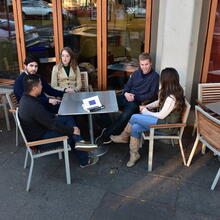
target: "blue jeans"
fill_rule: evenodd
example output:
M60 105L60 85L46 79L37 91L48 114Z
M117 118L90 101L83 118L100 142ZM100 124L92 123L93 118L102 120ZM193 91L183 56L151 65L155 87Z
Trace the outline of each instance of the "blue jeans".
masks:
M68 143L71 147L72 149L75 153L77 158L79 159L80 165L84 165L83 166L88 164L88 153L84 151L76 150L74 150L75 145L75 141L79 141L83 139L81 137L80 135L76 135L72 134L74 135L68 135ZM71 116L59 116L53 119L64 125L69 126L67 127L72 127L76 126L76 124L74 118ZM64 135L52 130L47 130L43 136L42 135L41 139L45 139L57 137L64 136ZM38 146L38 149L46 149L61 146L63 142L58 142L54 143L46 144Z
M149 126L157 124L158 118L155 117L150 115L138 114L134 114L129 121L129 122L132 126L131 132L131 136L140 139L141 137L141 133L149 130Z
M124 95L119 95L118 97L117 95L117 100L119 108L119 109L123 108L123 112L120 115L106 130L103 135L106 137L108 137L111 135L117 135L121 133L128 122L130 118L134 113L138 112L140 103L134 101L132 102L128 102L125 97Z

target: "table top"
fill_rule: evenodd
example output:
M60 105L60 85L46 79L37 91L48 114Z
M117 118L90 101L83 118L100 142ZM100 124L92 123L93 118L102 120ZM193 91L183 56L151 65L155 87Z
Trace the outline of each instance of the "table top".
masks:
M13 89L12 88L8 88L2 87L0 85L0 94L9 94L13 92Z
M219 115L220 115L220 102L215 102L217 103L210 103L205 105L207 108Z
M65 93L62 100L58 113L60 115L75 115L92 114L96 114L107 113L118 112L118 106L115 91L103 91L89 92L69 93ZM82 104L82 99L88 98L94 96L98 96L100 100L101 104L102 104L106 107L103 109L99 110L95 112L88 112L83 109Z

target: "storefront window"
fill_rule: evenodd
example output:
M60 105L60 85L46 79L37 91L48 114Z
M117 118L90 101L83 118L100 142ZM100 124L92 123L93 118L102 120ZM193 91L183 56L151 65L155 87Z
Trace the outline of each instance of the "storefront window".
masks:
M63 30L64 46L70 47L76 55L81 70L85 70L89 73L89 77L90 83L93 87L97 87L96 71L97 65L97 32L96 15L97 11L96 4L96 0L62 0L62 6L64 11L65 9L68 13L68 16L63 16Z
M213 37L211 53L209 65L208 77L207 82L220 82L220 3L218 0L218 4L216 14L215 24Z
M16 40L15 27L13 15L13 13L11 1L0 1L1 2L0 13L0 78L13 79L15 79L19 71L17 52Z
M51 70L55 62L54 38L53 25L53 14L52 1L32 0L22 0L21 3L22 9L22 13L24 25L25 44L26 48L27 56L31 54L39 58L41 63L39 70L39 73L43 75L49 82L50 80Z
M138 67L138 55L144 50L145 28L146 6L146 0L108 0L108 38L107 42L108 46L108 51L107 60L108 64L107 71L108 69L107 84L109 89L121 89L127 81L129 77Z

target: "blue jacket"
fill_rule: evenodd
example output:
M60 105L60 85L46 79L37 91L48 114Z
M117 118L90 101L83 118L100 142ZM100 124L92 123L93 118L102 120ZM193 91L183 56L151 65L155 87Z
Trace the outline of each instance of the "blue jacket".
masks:
M124 88L124 93L127 92L134 94L135 94L135 98L134 96L135 101L140 102L147 101L145 100L150 100L156 97L158 92L159 86L159 74L157 73L153 70L147 74L143 74L142 70L140 69L139 69L135 71L131 76Z
M41 79L42 85L42 91L40 95L38 97L40 100L42 104L47 104L49 103L49 99L46 95L46 94L50 96L58 97L62 97L64 93L65 92L59 91L53 88L45 81ZM14 92L16 97L18 101L20 100L22 96L24 91L23 84L23 80L27 73L23 72L17 78L14 85Z

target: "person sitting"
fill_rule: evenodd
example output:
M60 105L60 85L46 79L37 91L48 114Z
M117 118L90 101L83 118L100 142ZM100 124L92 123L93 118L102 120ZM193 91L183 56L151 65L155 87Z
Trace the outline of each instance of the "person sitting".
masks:
M159 74L155 72L152 68L152 60L151 56L147 53L143 53L139 55L139 59L140 69L136 70L131 76L124 88L122 95L117 96L117 102L120 109L124 108L123 111L117 119L108 127L103 129L101 134L96 140L96 144L99 145L106 144L111 142L110 135L119 135L126 125L132 114L139 111L139 105L144 101L149 101L156 98L157 96L159 85Z
M128 143L130 136L130 158L127 164L127 167L131 167L135 165L136 161L140 158L140 154L138 153L140 140L142 132L148 131L150 125L161 124L177 123L181 121L181 115L183 110L185 106L185 102L183 89L179 83L179 76L177 71L173 68L165 68L161 73L160 81L161 83L161 88L159 92L159 99L145 106L140 106L140 110L141 114L136 114L132 115L132 116L124 130L120 135L116 136L111 136L112 141L115 143ZM158 112L149 111L156 108L160 108ZM162 129L157 132L167 132L166 130Z
M41 102L47 110L53 113L57 113L58 112L60 100L56 98L49 98L45 95L62 98L62 97L64 93L65 92L59 91L51 87L47 82L42 79L41 78L42 86L43 86L42 91L39 95L39 98ZM24 77L30 74L36 74L38 70L39 64L39 59L31 55L27 57L26 58L24 62L24 72L23 72L16 78L14 86L14 93L16 97L18 102L19 102L23 94L24 90L23 85L23 81Z
M87 152L80 150L74 150L76 141L81 141L79 145L80 149L89 150L94 150L97 146L90 144L84 144L80 135L80 131L75 122L74 118L71 116L56 116L46 110L38 98L41 93L42 88L42 84L39 76L35 74L30 74L32 75L27 75L24 79L24 94L21 99L19 103L18 113L21 124L25 134L28 141L33 141L52 138L61 136L65 135L68 136L68 143L76 154L76 155L79 160L81 168L95 164L98 160L98 157L91 158L89 159ZM44 150L62 145L62 142L55 143L49 144L44 144L37 147L38 150Z
M64 47L61 52L60 59L60 63L54 66L52 72L51 82L51 86L56 89L59 90L67 92L79 92L82 86L80 71L78 66L77 65L76 59L73 52L71 48L67 47Z

